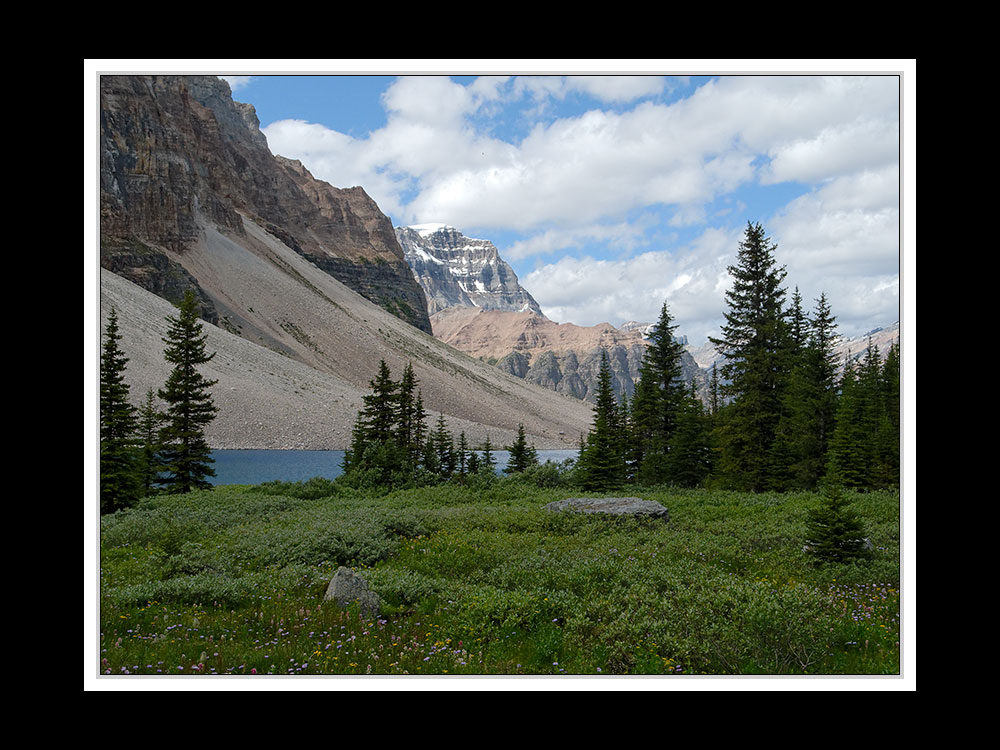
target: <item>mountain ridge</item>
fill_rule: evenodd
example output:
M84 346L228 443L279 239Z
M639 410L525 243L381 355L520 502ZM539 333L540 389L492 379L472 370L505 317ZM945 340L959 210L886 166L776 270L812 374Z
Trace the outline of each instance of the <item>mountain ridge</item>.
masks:
M360 188L338 189L314 180L302 164L261 152L263 136L247 135L256 121L251 107L232 104L227 84L202 77L116 76L102 84L102 131L100 303L102 326L112 305L118 309L132 400L138 405L148 389L161 388L169 366L162 360L162 338L172 307L164 289L196 288L201 300L209 342L219 353L207 367L221 412L207 433L212 448L346 449L358 410L382 359L397 378L411 362L430 420L441 414L452 432L464 431L473 445L488 437L497 446L513 440L522 422L529 440L540 448L573 448L593 416L588 406L510 376L455 350L431 336L425 298L404 261L390 221ZM426 330L421 330L390 304L398 284L416 290ZM330 259L348 261L362 278L341 280L326 267ZM250 200L273 184L275 194ZM382 287L382 298L364 286Z
M194 288L201 299L204 318L214 322L219 317L183 264L184 251L197 238L206 222L239 238L244 234L243 216L281 238L284 243L358 292L430 334L425 295L410 273L390 221L361 187L340 189L315 179L300 162L272 155L252 105L234 102L227 82L212 76L100 76L100 157L101 265L175 302L185 288Z
M514 271L500 255L495 245L490 240L467 237L457 229L447 224L422 224L394 228L406 261L426 296L428 316L452 307L470 307L520 312L529 310L540 316L545 317L538 303L520 284Z

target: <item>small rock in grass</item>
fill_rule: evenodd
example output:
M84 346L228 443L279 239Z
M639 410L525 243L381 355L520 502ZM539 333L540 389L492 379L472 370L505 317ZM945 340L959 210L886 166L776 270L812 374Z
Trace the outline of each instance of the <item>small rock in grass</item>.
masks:
M355 602L359 605L360 612L363 617L378 617L380 613L381 601L379 596L368 588L366 581L349 568L340 566L330 583L324 596L324 601L333 601L339 606L346 609L349 605Z

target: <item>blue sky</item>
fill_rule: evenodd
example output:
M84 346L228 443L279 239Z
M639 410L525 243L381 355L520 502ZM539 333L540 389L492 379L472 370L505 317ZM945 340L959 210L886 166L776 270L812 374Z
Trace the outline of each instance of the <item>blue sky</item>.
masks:
M778 247L776 260L787 268L786 287L799 287L807 308L825 291L843 335L853 336L900 319L900 205L901 87L898 75L849 73L845 75L626 76L268 75L228 75L235 100L254 105L272 152L302 161L314 176L341 188L361 184L396 225L443 221L469 236L491 239L550 318L585 325L654 319L666 300L682 334L697 345L716 332L724 314L728 272L747 222L761 222Z

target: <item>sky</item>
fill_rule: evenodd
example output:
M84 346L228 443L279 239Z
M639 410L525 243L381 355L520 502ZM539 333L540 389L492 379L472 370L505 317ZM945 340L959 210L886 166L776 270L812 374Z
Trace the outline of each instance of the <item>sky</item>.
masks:
M362 186L396 225L447 223L468 236L492 241L549 318L583 325L656 320L665 301L681 335L697 346L718 332L726 307L729 273L748 222L761 224L776 246L775 259L785 270L788 295L797 287L807 313L824 292L844 336L856 336L901 319L901 68L855 74L850 65L831 67L839 76L787 71L769 75L507 75L461 76L436 74L378 75L291 75L219 73L231 84L234 100L253 104L272 153L301 160L314 176L337 187Z

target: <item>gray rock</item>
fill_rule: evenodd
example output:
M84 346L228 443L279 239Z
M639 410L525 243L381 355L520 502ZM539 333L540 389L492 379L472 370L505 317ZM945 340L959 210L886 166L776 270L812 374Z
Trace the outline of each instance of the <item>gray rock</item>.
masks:
M369 589L365 580L346 567L340 566L330 583L324 596L324 601L333 601L340 607L346 609L351 603L358 602L360 612L363 617L377 617L380 613L381 600L377 594Z
M669 522L669 514L667 509L659 503L654 501L648 501L633 497L609 497L605 498L571 498L546 504L545 509L554 512L561 512L566 511L588 513L598 513L612 515L628 515L644 518L657 518Z

